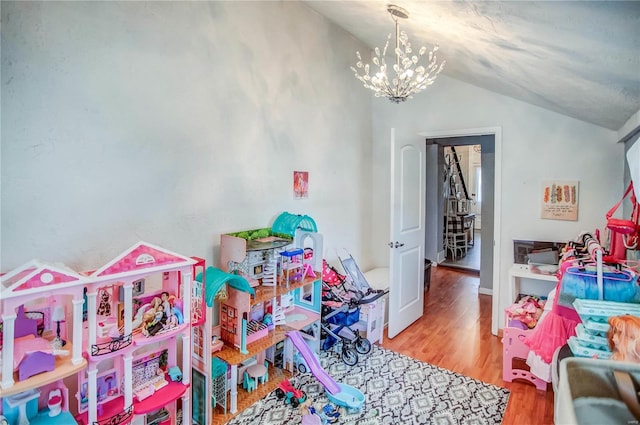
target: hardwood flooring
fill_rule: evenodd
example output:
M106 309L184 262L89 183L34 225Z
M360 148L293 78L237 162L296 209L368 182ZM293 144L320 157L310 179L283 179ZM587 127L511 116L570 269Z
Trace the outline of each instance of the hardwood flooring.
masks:
M509 389L511 393L503 421L504 425L526 425L553 424L553 392L549 383L547 392L537 390L531 383L517 381L509 383L502 380L502 347L501 338L491 334L491 296L478 294L479 276L474 273L440 267L431 267L430 291L425 292L425 313L422 317L399 335L392 339L385 337L383 347L387 348L414 358L491 384Z

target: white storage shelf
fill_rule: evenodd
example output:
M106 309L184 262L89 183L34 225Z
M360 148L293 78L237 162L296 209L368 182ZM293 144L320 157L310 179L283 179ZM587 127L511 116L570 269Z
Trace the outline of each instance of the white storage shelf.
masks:
M529 265L521 264L515 264L509 269L510 287L511 293L509 298L513 303L521 292L530 295L534 295L546 297L550 291L554 288L558 281L556 275L549 275L532 272Z
M352 326L353 328L364 332L364 336L372 343L378 342L382 345L383 339L384 317L386 304L384 299L379 299L371 303L362 305L360 309L360 321Z

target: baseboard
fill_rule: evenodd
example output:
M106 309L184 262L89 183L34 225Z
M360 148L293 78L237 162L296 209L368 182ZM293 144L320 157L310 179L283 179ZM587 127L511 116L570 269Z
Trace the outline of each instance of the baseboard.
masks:
M443 251L438 252L437 257L437 263L441 263L445 261L446 257L446 251L443 250Z
M480 294L488 295L492 295L492 289L487 288L479 287L478 292Z

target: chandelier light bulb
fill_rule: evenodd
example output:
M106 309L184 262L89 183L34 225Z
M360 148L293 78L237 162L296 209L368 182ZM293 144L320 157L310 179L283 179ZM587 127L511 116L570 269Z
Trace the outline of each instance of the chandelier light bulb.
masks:
M394 5L388 5L387 9L395 23L395 47L394 51L396 60L392 67L394 73L390 76L387 75L387 65L385 58L392 34L389 35L382 51L376 47L372 56L372 65L364 64L360 53L356 51L357 63L351 69L356 77L363 83L365 88L371 89L377 97L386 97L394 103L399 103L422 91L434 82L437 76L443 69L445 61L438 63L435 53L439 49L436 45L425 58L427 48L423 46L419 50L418 55L414 54L406 32L399 30L398 19L408 19L408 12L404 9ZM371 70L374 75L369 75Z

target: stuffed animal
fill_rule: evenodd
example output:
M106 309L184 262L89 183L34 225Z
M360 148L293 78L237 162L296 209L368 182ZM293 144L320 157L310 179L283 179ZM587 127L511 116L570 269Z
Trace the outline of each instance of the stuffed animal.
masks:
M628 315L610 317L608 321L610 328L607 335L610 347L612 351L611 360L616 360L640 363L640 317Z

